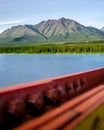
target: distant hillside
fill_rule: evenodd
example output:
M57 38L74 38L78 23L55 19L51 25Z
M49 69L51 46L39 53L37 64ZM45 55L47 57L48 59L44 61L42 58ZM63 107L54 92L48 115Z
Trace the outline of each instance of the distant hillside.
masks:
M57 20L53 20L43 21L38 24L34 25L23 25L15 26L11 28L4 31L0 36L0 44L6 45L15 44L13 45L26 44L33 43L50 42L62 42L79 41L94 40L98 40L104 38L104 34L103 29L101 30L97 29L93 27L86 27L77 22L73 20L62 18L61 18Z

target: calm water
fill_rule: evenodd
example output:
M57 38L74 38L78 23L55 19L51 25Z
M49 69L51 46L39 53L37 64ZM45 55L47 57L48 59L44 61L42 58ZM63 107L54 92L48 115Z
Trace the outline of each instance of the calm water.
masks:
M100 67L104 67L104 55L102 54L93 54L87 55L83 54L75 55L77 54L69 55L58 54L54 55L42 55L44 54L38 55L14 55L8 54L10 55L1 54L0 57L0 87L6 87L11 85L15 85L15 84L27 82L34 81L42 79L44 79L61 75L63 75L76 72L83 71Z

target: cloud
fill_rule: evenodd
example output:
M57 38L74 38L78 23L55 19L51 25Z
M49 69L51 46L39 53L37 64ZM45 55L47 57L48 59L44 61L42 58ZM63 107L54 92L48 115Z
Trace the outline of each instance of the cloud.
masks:
M0 25L8 25L12 24L23 23L25 21L23 20L15 20L13 21L6 21L0 22Z

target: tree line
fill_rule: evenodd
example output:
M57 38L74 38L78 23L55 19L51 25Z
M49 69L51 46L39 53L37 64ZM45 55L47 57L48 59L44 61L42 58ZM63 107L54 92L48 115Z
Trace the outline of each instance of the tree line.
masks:
M0 49L0 53L24 53L33 54L48 53L71 53L69 54L78 53L104 53L104 44L48 44L44 45L31 45L27 46L29 45L21 46L3 46L5 47L1 46Z

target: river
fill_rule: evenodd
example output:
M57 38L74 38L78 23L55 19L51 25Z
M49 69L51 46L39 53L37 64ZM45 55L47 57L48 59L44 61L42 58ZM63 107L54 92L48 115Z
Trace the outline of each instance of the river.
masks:
M55 55L41 54L36 55L32 54L10 54L0 54L0 87L6 87L12 85L34 81L38 80L45 79L62 75L73 73L77 72L84 71L101 67L104 67L104 54L53 54Z

